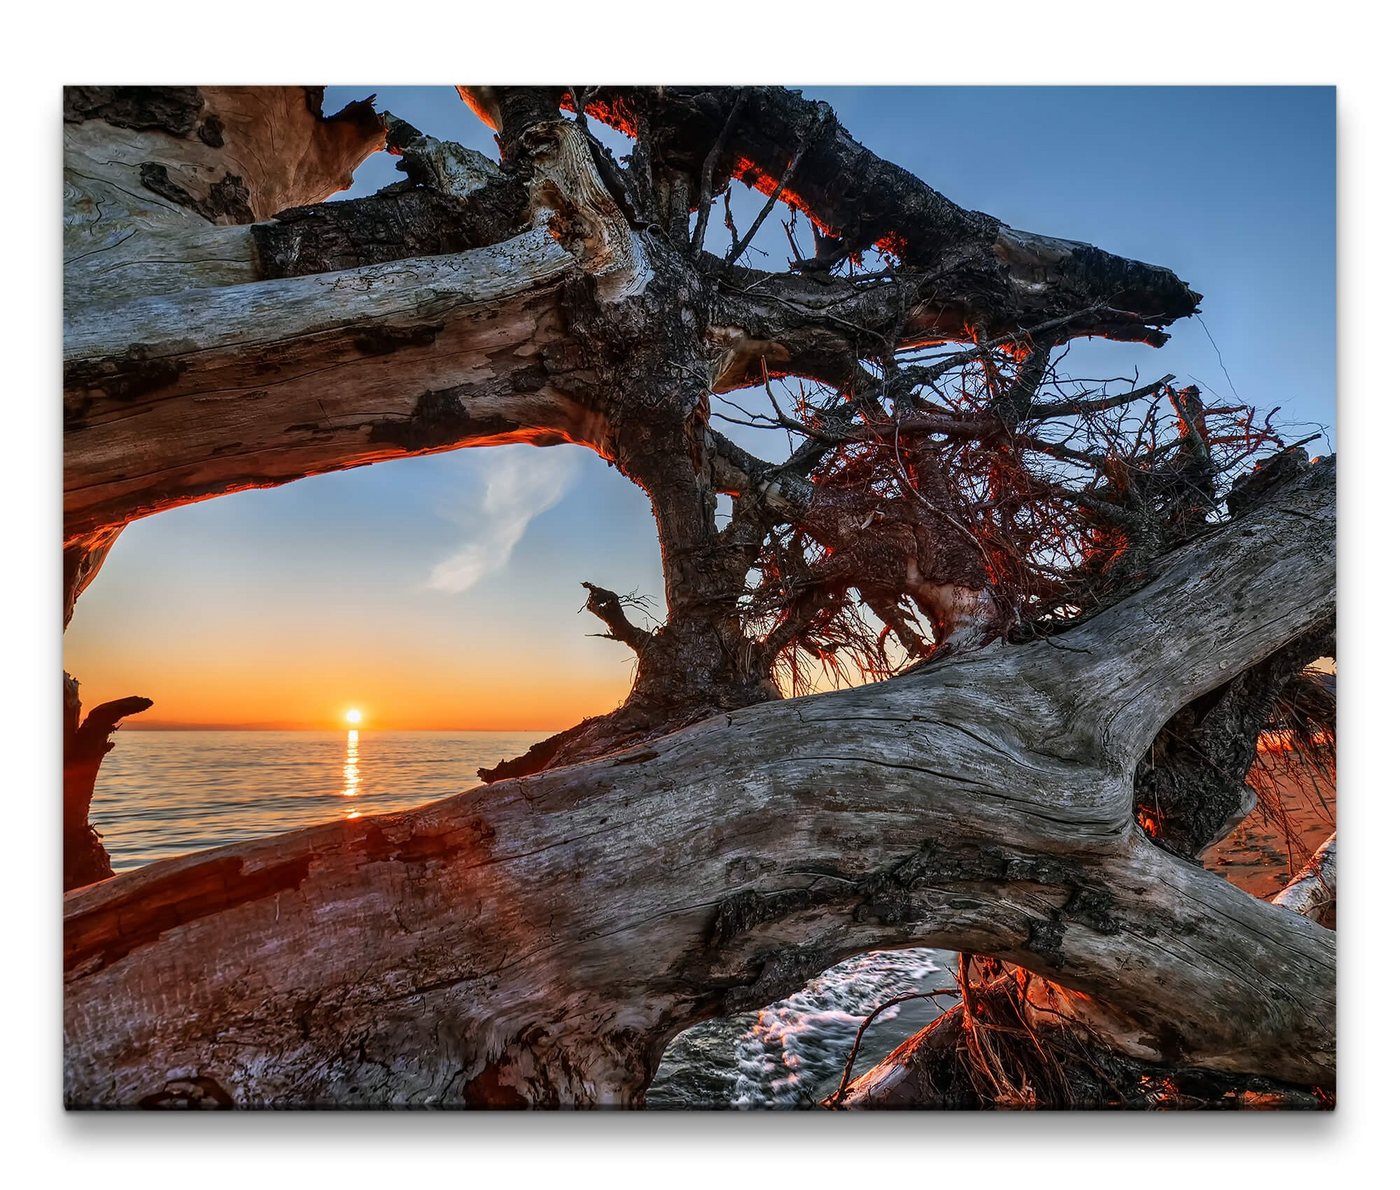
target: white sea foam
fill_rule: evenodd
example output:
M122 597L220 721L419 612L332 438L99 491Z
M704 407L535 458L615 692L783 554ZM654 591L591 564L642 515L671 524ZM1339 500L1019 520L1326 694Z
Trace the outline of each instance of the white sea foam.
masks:
M929 976L944 970L948 956L942 952L922 949L899 952L874 952L854 958L829 969L792 996L763 1009L736 1048L737 1077L733 1103L739 1107L794 1107L815 1096L818 1086L844 1066L857 1032L869 1013L893 996L921 989ZM880 1016L879 1022L889 1027L909 1005L895 1005ZM865 1056L873 1060L882 1056L877 1042Z
M823 972L795 994L756 1012L698 1025L673 1040L647 1098L652 1107L792 1108L814 1103L835 1088L857 1033L871 1011L894 996L950 984L951 954L929 948L865 953ZM911 1001L888 1008L866 1032L856 1072L868 1069L896 1044L954 1002L951 996L934 1001Z

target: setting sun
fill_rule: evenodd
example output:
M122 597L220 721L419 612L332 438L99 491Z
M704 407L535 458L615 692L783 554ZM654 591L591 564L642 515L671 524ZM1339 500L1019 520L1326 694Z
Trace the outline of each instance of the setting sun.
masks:
M344 718L347 723L353 725L357 725L361 723L362 719L362 712L358 709L353 708L346 711Z

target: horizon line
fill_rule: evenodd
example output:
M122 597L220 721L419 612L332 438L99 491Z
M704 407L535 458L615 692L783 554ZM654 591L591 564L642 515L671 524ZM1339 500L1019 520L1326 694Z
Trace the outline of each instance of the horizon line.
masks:
M171 721L142 721L131 719L122 723L120 730L146 732L169 731L333 731L338 732L375 730L390 731L457 732L482 732L495 734L556 732L566 729L546 727L476 727L442 726L420 727L357 725L315 725L268 722L236 723L210 723Z

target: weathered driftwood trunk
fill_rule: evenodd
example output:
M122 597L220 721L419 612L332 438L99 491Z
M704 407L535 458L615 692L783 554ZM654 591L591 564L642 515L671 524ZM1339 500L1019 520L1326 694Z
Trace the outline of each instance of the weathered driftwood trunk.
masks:
M1001 957L1089 998L1120 1023L1119 1040L1132 1056L1326 1087L1335 1079L1334 934L1296 912L1251 898L1218 877L1151 844L1133 818L1136 762L1172 713L1331 617L1334 606L1334 470L1323 463L1242 519L1171 555L1153 583L1074 631L1033 645L994 648L863 689L759 706L710 720L630 753L472 792L407 813L340 823L161 863L68 895L65 912L65 1096L81 1106L198 1102L249 1105L591 1105L639 1103L668 1039L693 1021L766 1003L844 957L876 947L937 946Z
M1132 1108L1170 1107L1318 1109L1336 1105L1329 1083L1291 1081L1195 1068L1173 1049L1144 1053L1136 1043L1138 1027L1109 1001L1079 994L1072 987L1027 971L983 971L988 964L964 957L963 1001L911 1036L869 1070L826 1100L826 1106L848 1110L1053 1106ZM1335 930L1336 840L1335 832L1271 904ZM989 1034L994 1057L985 1057Z

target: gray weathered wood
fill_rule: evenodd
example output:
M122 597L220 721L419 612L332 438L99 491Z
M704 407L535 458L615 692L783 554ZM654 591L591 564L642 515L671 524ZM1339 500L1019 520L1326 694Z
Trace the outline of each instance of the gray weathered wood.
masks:
M1200 686L1275 650L1333 607L1332 470L1326 463L1244 520L1174 555L1150 587L1071 633L1033 645L992 649L871 687L744 709L616 757L477 790L407 813L339 823L157 864L71 894L66 901L65 1093L70 1104L135 1104L150 1096L216 1094L238 1104L624 1104L638 1101L669 1037L697 1019L767 1003L843 957L877 947L938 946L1000 956L1092 997L1119 1018L1131 1053L1322 1086L1334 1079L1334 935L1303 916L1251 898L1217 876L1156 849L1133 822L1131 778L1143 736Z
M838 252L877 241L907 222L906 262L886 284L728 270L690 251L688 174L647 158L624 179L559 112L557 88L466 89L502 133L501 174L423 138L412 235L354 238L386 214L304 209L258 224L335 191L385 131L367 104L326 120L305 88L71 88L66 95L65 583L68 608L130 519L185 502L399 455L510 441L587 443L646 491L655 509L668 599L665 631L639 635L639 691L662 693L630 739L697 718L689 709L745 706L623 753L604 730L598 761L499 784L403 814L338 823L170 861L71 893L66 902L65 1093L70 1104L625 1104L639 1101L669 1036L693 1021L771 1001L842 957L875 947L934 945L1000 956L1092 1001L1094 1019L1125 1053L1326 1086L1334 1077L1333 935L1305 917L1253 899L1151 845L1133 821L1133 778L1141 753L1171 714L1334 615L1333 469L1324 464L1244 518L1157 562L1154 582L1077 630L1031 646L990 648L860 690L759 706L772 687L733 610L757 542L721 536L711 508L717 490L813 511L810 484L769 484L769 467L724 444L707 422L711 394L782 370L841 385L872 348L989 333L1049 317L1065 336L1094 332L1153 342L1197 297L1169 271L1005 229L880 162L799 97L766 90L758 106L811 149L800 174L786 169L753 118L734 129L826 224ZM667 151L710 155L709 114L697 107ZM705 97L634 91L631 102L690 105ZM890 185L850 186L857 161ZM956 574L910 575L958 595Z
M1304 867L1272 900L1273 904L1318 921L1324 921L1336 913L1336 832L1332 833Z
M589 440L589 416L549 384L540 356L561 337L552 294L576 268L574 258L541 230L496 245L458 254L150 297L85 311L66 326L65 536L78 541L102 527L197 499L410 453L516 441L542 443ZM257 366L250 367L251 344L257 344Z

